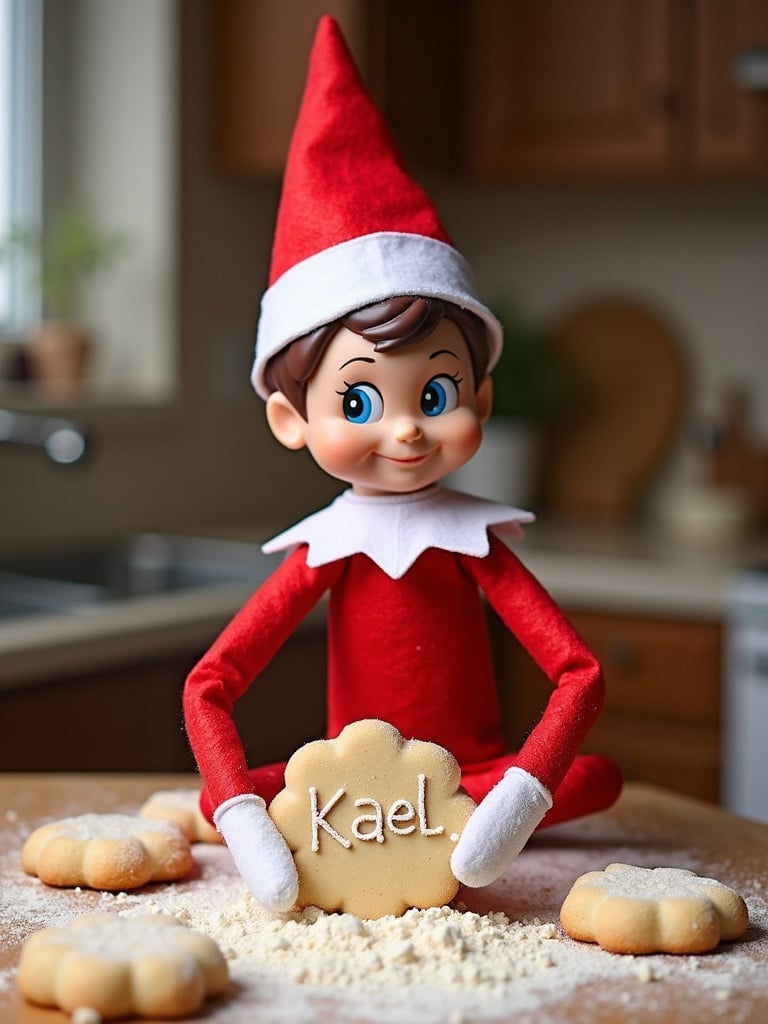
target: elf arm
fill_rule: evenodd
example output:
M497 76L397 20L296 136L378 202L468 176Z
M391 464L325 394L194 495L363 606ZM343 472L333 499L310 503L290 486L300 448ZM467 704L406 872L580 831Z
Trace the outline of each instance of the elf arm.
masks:
M552 804L552 795L564 777L601 708L604 697L604 679L596 657L545 590L501 540L491 534L489 556L464 561L499 616L556 687L541 718L520 749L515 764L486 796L471 818L451 859L455 876L465 884L475 887L485 885L498 878L521 850Z
M214 809L231 798L253 792L244 751L232 717L234 702L243 695L279 649L330 586L339 570L337 562L312 570L306 564L306 548L301 547L288 556L236 615L191 672L184 687L184 711L186 728L191 746Z
M214 821L226 841L236 865L252 893L268 910L283 911L290 909L298 894L298 878L290 850L267 813L264 799L253 793L242 744L232 718L233 706L329 586L338 569L332 564L313 571L306 566L306 549L300 548L286 559L229 624L187 679L184 694L184 709L187 732L214 809Z
M544 588L500 539L491 535L491 551L487 558L473 560L474 575L495 611L555 687L541 718L524 743L516 760L517 766L533 774L551 793L558 787L599 714L604 700L604 680L599 660Z

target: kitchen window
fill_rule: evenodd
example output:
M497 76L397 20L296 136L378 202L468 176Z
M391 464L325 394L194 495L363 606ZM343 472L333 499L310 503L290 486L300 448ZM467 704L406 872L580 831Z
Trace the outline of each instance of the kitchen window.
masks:
M14 227L50 232L67 210L83 210L100 227L128 238L126 257L110 272L88 281L77 298L76 318L92 339L94 356L81 399L98 403L165 403L176 388L177 62L179 4L171 0L0 0L0 240ZM0 374L4 365L2 341L24 342L36 332L44 313L37 286L38 266L30 259L23 265L18 246L11 262L0 261Z
M42 0L0 0L0 238L6 238L12 228L40 226L42 211L42 100L43 34ZM0 324L3 336L12 337L38 318L40 313L37 295L28 287L29 277L36 272L29 258L0 261Z

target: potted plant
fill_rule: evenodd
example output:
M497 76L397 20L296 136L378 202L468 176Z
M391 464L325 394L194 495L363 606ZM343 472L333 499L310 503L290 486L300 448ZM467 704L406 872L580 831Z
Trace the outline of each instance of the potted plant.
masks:
M42 320L29 339L29 354L33 377L47 389L61 394L75 391L83 379L91 348L90 337L77 316L81 291L87 281L109 268L127 251L128 239L123 233L100 228L86 209L70 207L62 211L49 232L26 228L14 229L0 246L0 259L10 260L26 256L35 268L35 285L39 291L42 309Z
M451 477L450 484L458 489L514 505L530 504L534 496L544 423L561 409L568 398L573 383L565 367L554 351L549 333L543 325L526 318L508 304L499 303L493 309L504 330L504 346L500 360L492 372L493 386L493 407L491 417L485 426L482 445L475 457Z

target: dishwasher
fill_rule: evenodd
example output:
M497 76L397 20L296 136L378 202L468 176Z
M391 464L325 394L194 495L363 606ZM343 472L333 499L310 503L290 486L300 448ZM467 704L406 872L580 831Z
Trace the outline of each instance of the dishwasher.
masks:
M728 594L724 651L724 699L723 802L728 809L742 816L768 823L768 566L740 573L735 579Z

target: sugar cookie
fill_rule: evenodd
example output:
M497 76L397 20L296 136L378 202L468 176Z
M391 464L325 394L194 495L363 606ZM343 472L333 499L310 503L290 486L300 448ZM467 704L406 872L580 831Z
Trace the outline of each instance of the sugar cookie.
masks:
M169 821L153 820L119 814L86 814L42 825L29 836L22 850L22 865L25 872L38 876L46 884L65 887L80 886L111 891L133 889L152 881L168 881L187 876L193 863L189 842L177 824Z
M214 826L207 821L200 810L199 803L200 792L194 789L177 788L179 789L159 790L152 794L139 810L139 816L154 819L164 819L176 822L180 827L190 842L222 843L223 839Z
M615 953L640 954L659 952L683 954L701 953L713 949L720 941L738 938L747 929L748 913L743 899L737 892L714 879L702 877L689 870L668 867L644 868L615 862L602 871L589 872L576 880L561 909L561 922L566 932L574 939L597 943L603 948Z
M366 720L348 725L336 739L310 742L293 755L285 770L285 788L275 798L268 810L293 852L300 881L298 904L348 912L366 919L401 913L411 907L424 908L449 903L459 887L449 865L452 849L476 804L460 787L460 768L451 754L437 744L404 739L392 725L376 720Z
M48 928L33 934L23 946L17 977L18 987L25 999L40 1006L55 1007L70 1013L87 1008L101 1019L109 1020L126 1016L179 1018L196 1012L207 998L221 994L226 989L229 978L227 963L214 940L201 933L192 931L170 916L158 914L127 918L107 913L95 913L75 920L66 928Z

